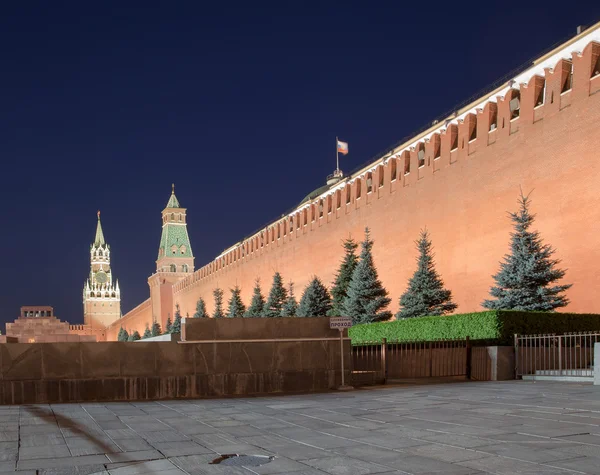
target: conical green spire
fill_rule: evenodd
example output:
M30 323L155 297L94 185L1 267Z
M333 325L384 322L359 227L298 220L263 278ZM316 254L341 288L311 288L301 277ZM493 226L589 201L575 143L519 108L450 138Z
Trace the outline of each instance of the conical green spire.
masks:
M100 218L100 212L99 210L97 214L98 218L97 227L94 243L95 247L97 247L105 245L105 241L102 229Z
M166 208L180 208L180 205L175 195L174 190L174 184L172 184L172 193L168 202Z

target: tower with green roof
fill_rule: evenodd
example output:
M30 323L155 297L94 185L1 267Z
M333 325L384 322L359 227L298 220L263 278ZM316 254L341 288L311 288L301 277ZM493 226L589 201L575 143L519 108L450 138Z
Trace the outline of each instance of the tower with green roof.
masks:
M95 237L93 242L90 246L90 272L83 289L84 318L85 324L95 328L105 328L121 317L120 298L120 290L118 282L113 276L111 268L111 253L110 246L106 243L100 219L100 212L98 211L98 218Z
M194 272L194 258L187 230L186 209L181 206L174 192L174 185L172 185L172 192L166 206L162 212L162 230L156 265L156 273L149 278L153 317L164 329L168 315L173 316L174 303L172 296L172 285Z
M187 231L186 214L186 209L181 207L179 202L174 192L174 185L172 185L172 193L165 208L162 212L162 232L159 246L157 264L157 272L165 272L177 274L180 278L192 272L194 268L194 259Z

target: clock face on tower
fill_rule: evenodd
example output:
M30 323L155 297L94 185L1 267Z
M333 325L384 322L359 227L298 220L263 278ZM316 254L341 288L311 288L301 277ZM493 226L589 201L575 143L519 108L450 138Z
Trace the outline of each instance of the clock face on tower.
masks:
M103 271L101 270L96 273L95 278L96 282L103 284L107 282L107 274Z

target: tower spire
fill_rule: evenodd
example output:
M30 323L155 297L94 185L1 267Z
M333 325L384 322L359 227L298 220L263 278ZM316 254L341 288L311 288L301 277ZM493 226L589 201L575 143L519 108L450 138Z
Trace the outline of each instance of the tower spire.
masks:
M180 205L178 200L175 195L174 190L175 186L173 182L172 187L172 193L168 202L166 208L180 208Z
M105 241L101 224L100 217L100 211L97 212L98 219L96 233L94 243L95 246L98 247L101 245L105 245Z

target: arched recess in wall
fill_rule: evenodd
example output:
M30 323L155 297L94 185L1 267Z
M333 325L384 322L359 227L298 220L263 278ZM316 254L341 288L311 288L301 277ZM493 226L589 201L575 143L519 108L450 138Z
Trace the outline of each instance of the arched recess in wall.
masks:
M514 120L520 116L520 90L516 89L511 89L507 94L507 99L509 100L509 104L510 120Z
M411 169L410 158L410 154L408 151L404 151L402 154L404 161L404 175L406 175L410 174Z

